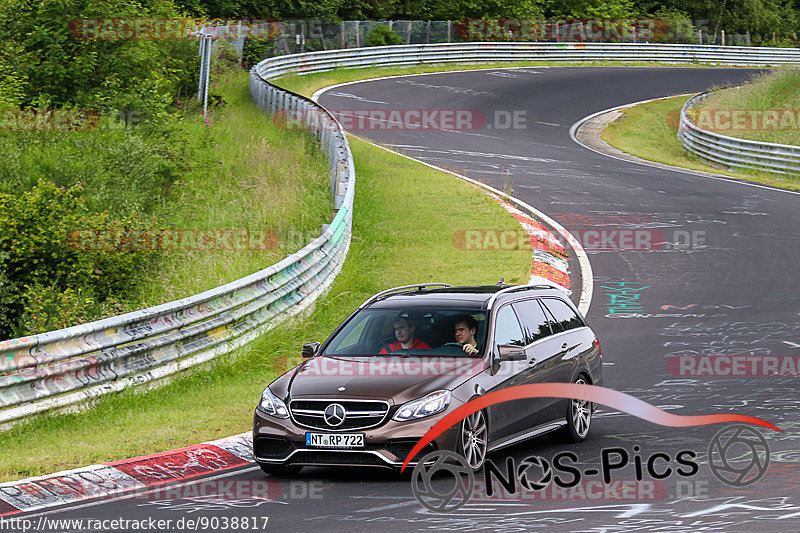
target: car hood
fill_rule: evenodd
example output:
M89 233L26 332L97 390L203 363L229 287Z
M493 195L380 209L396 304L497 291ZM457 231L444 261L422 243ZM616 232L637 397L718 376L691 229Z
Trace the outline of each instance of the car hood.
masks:
M304 362L292 371L289 386L289 397L294 399L305 397L334 398L367 397L386 400L395 404L403 403L439 389L451 389L483 371L486 367L482 358L466 357L369 356L365 357L317 356ZM346 390L340 391L341 386Z

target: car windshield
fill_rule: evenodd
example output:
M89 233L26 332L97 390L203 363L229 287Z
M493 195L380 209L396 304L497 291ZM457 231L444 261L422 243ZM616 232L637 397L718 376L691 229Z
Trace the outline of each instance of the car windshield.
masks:
M481 311L458 309L425 309L364 309L351 318L343 328L333 337L324 350L323 355L371 356L379 355L452 356L466 356L462 345L472 340L477 346L479 356L485 346L486 330L486 313ZM457 342L457 326L460 331L458 335L461 342Z

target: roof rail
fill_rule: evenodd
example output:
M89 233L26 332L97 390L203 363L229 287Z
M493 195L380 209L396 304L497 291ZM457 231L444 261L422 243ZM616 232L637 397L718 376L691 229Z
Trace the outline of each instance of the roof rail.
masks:
M395 287L382 291L371 297L358 307L359 309L364 307L381 297L387 294L403 290L416 288L420 290L426 287L432 287L436 286L443 287L450 287L453 285L446 283L426 283L422 284L415 284Z
M554 289L558 288L553 285L545 284L535 284L533 285L521 285L509 286L493 294L487 302L487 309L491 309L493 304L500 295L507 293L531 289L546 289L550 288Z

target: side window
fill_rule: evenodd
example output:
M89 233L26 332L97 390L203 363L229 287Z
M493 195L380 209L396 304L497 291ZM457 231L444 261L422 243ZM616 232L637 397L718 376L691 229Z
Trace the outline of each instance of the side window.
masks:
M512 304L521 320L527 335L527 343L531 343L552 334L550 325L550 321L536 299L519 301Z
M542 301L546 308L550 310L555 320L554 331L558 328L560 331L564 331L585 326L582 320L566 302L555 298L544 298Z
M504 305L498 312L496 317L495 336L494 340L496 345L508 345L525 346L527 343L516 315L511 305Z

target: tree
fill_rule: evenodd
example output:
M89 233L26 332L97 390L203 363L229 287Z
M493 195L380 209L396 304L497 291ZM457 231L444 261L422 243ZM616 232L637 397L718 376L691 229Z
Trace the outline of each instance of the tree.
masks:
M10 63L10 70L26 82L21 104L25 106L46 107L88 107L96 109L136 109L154 112L167 108L179 86L191 87L197 60L196 43L188 39L161 39L145 38L123 39L109 38L121 36L123 26L110 22L105 25L94 23L92 19L120 19L124 20L176 18L178 14L168 0L154 0L143 6L124 0L112 0L108 2L94 2L90 0L4 0L0 13L0 27L4 33L0 40L14 49L14 55L10 58L5 53L5 61Z

